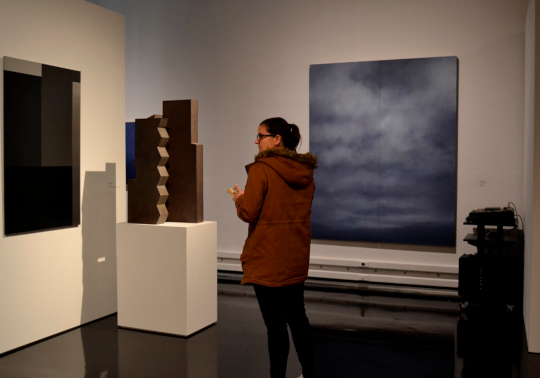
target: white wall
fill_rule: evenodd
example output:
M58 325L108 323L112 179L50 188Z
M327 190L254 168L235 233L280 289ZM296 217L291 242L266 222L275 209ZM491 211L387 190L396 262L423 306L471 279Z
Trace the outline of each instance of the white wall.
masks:
M237 219L233 205L225 190L234 183L245 184L244 165L252 161L256 149L253 143L258 123L269 116L281 116L299 125L304 139L302 152L309 148L309 64L457 55L459 59L459 101L457 250L455 254L389 250L313 244L312 256L339 259L355 259L456 266L460 254L473 252L474 248L461 241L472 228L461 225L470 210L487 206L504 206L512 200L523 213L523 164L524 26L528 0L480 0L476 1L388 0L292 0L166 1L91 0L126 15L126 121L161 113L161 101L190 98L199 100L199 142L204 145L204 195L205 219L218 221L218 251L240 253L248 227ZM480 180L487 181L487 187L479 187Z
M125 185L115 189L115 182L125 184L124 109L125 80L124 17L81 0L0 0L0 58L6 56L81 71L81 191L82 225L75 228L0 238L0 353L22 346L116 311L115 220L125 221ZM85 256L106 256L106 261L97 265L97 259L83 261ZM89 241L95 235L105 238L98 243ZM116 163L116 175L112 165L106 166L107 162ZM103 221L99 214L108 216L109 220ZM0 91L0 104L3 103L3 91ZM0 219L0 229L3 229L3 215ZM3 86L3 75L0 75L0 86ZM97 295L99 300L87 302ZM110 206L102 206L104 200ZM114 210L115 197L118 204ZM39 190L39 182L34 189Z
M540 26L537 22L540 12L540 0L530 0L526 21L525 58L525 124L524 165L524 205L526 210L524 214L525 231L525 258L524 281L524 304L523 312L529 350L540 354L540 278L536 272L540 271L540 200L539 196L540 186L540 55Z

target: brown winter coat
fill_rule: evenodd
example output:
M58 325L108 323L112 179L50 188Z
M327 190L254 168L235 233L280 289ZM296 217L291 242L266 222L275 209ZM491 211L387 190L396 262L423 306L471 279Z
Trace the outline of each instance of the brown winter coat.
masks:
M246 167L248 176L244 194L235 201L238 217L249 224L248 233L241 257L242 265L244 273L242 283L253 283L265 286L276 287L287 286L303 282L307 279L309 264L311 233L310 215L315 186L313 171L317 163L317 157L311 154L299 154L283 148L262 151L255 158L255 162Z

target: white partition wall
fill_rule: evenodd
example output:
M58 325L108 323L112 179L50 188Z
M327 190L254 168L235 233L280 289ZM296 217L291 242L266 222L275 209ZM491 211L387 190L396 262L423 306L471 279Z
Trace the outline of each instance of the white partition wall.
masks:
M84 323L116 312L115 221L125 221L125 146L124 127L125 85L124 17L120 15L82 0L0 0L0 64L4 56L75 70L81 72L81 223L80 227L3 237L3 202L0 202L0 301L0 354L80 325ZM0 104L3 104L3 90L0 90ZM0 147L0 162L3 156L3 147ZM40 185L36 181L35 190L40 190ZM0 120L4 119L0 105ZM0 88L4 77L0 74Z
M531 352L540 353L540 277L538 273L540 269L540 0L530 0L526 25L525 62L525 133L524 156L524 200L526 211L524 215L525 241L524 306L523 312L529 350Z

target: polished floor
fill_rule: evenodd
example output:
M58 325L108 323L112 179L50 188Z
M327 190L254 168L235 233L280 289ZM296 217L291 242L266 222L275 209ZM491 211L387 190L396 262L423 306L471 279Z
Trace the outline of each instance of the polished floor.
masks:
M490 377L540 378L540 355L526 353L521 319L492 311L469 313L466 319L459 311L459 303L454 299L439 299L348 291L306 290L306 306L314 334L317 378L403 378ZM116 316L109 317L0 358L0 377L19 378L77 377L100 378L170 377L187 378L269 378L265 331L252 287L222 282L219 286L219 319L217 324L187 339L122 329L118 329ZM296 378L302 372L291 347L287 377Z

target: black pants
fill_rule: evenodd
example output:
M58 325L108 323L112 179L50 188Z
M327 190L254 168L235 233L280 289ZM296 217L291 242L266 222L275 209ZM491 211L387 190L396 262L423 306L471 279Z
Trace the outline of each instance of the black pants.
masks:
M267 287L253 284L267 330L271 378L285 378L289 346L289 339L287 325L289 325L297 354L302 367L302 373L305 378L311 378L314 374L314 357L312 336L309 322L305 312L304 303L304 283L283 287Z

